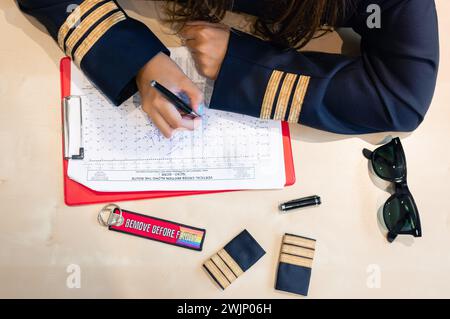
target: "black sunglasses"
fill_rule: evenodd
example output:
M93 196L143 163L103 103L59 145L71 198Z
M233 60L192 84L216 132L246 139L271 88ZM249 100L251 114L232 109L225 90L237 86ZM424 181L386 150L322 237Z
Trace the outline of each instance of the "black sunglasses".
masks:
M363 150L363 155L372 162L373 169L377 176L387 181L394 183L395 187L395 192L388 199L384 205L383 210L383 218L388 231L387 240L392 243L398 235L407 234L416 237L421 237L422 234L418 209L407 185L407 179L406 158L399 138L395 138L390 142L381 146L372 152L366 149Z

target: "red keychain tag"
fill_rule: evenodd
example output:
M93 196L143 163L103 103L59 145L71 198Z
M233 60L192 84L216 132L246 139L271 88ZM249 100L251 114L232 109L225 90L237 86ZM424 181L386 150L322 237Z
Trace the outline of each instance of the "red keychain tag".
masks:
M118 206L114 204L109 204L102 209L98 215L98 221L104 226L111 230L136 236L169 244L193 250L201 251L206 233L205 229L198 228L174 222L129 211L123 210ZM104 214L109 214L106 220Z

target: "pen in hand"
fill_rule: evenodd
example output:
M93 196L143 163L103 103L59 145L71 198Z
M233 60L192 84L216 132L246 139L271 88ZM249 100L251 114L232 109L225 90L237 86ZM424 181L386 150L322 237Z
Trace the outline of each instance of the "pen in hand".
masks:
M150 81L150 85L154 88L161 94L179 110L194 118L196 117L200 117L200 115L193 110L190 106L179 97L166 88L155 80Z

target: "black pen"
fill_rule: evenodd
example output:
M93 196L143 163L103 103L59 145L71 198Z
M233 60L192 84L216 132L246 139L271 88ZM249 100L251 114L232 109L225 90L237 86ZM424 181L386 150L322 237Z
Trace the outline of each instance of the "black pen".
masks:
M194 111L193 111L191 107L185 102L180 98L169 90L154 80L152 80L149 84L153 87L160 93L179 110L193 117L199 117L201 116Z
M279 209L284 212L287 211L294 209L311 206L319 205L321 204L321 200L319 196L315 195L307 197L293 200L287 202L280 205L279 204Z

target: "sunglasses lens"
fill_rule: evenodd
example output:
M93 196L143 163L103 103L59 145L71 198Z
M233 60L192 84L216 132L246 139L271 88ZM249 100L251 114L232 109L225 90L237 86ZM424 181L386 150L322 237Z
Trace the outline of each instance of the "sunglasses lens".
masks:
M400 195L394 197L387 201L384 207L384 218L387 228L392 232L397 234L402 233L414 233L416 230L418 225L416 224L417 216L417 211L412 199L409 195Z
M374 169L379 176L386 179L391 180L400 178L404 176L406 164L403 156L401 147L393 141L381 147L374 151L372 163Z

